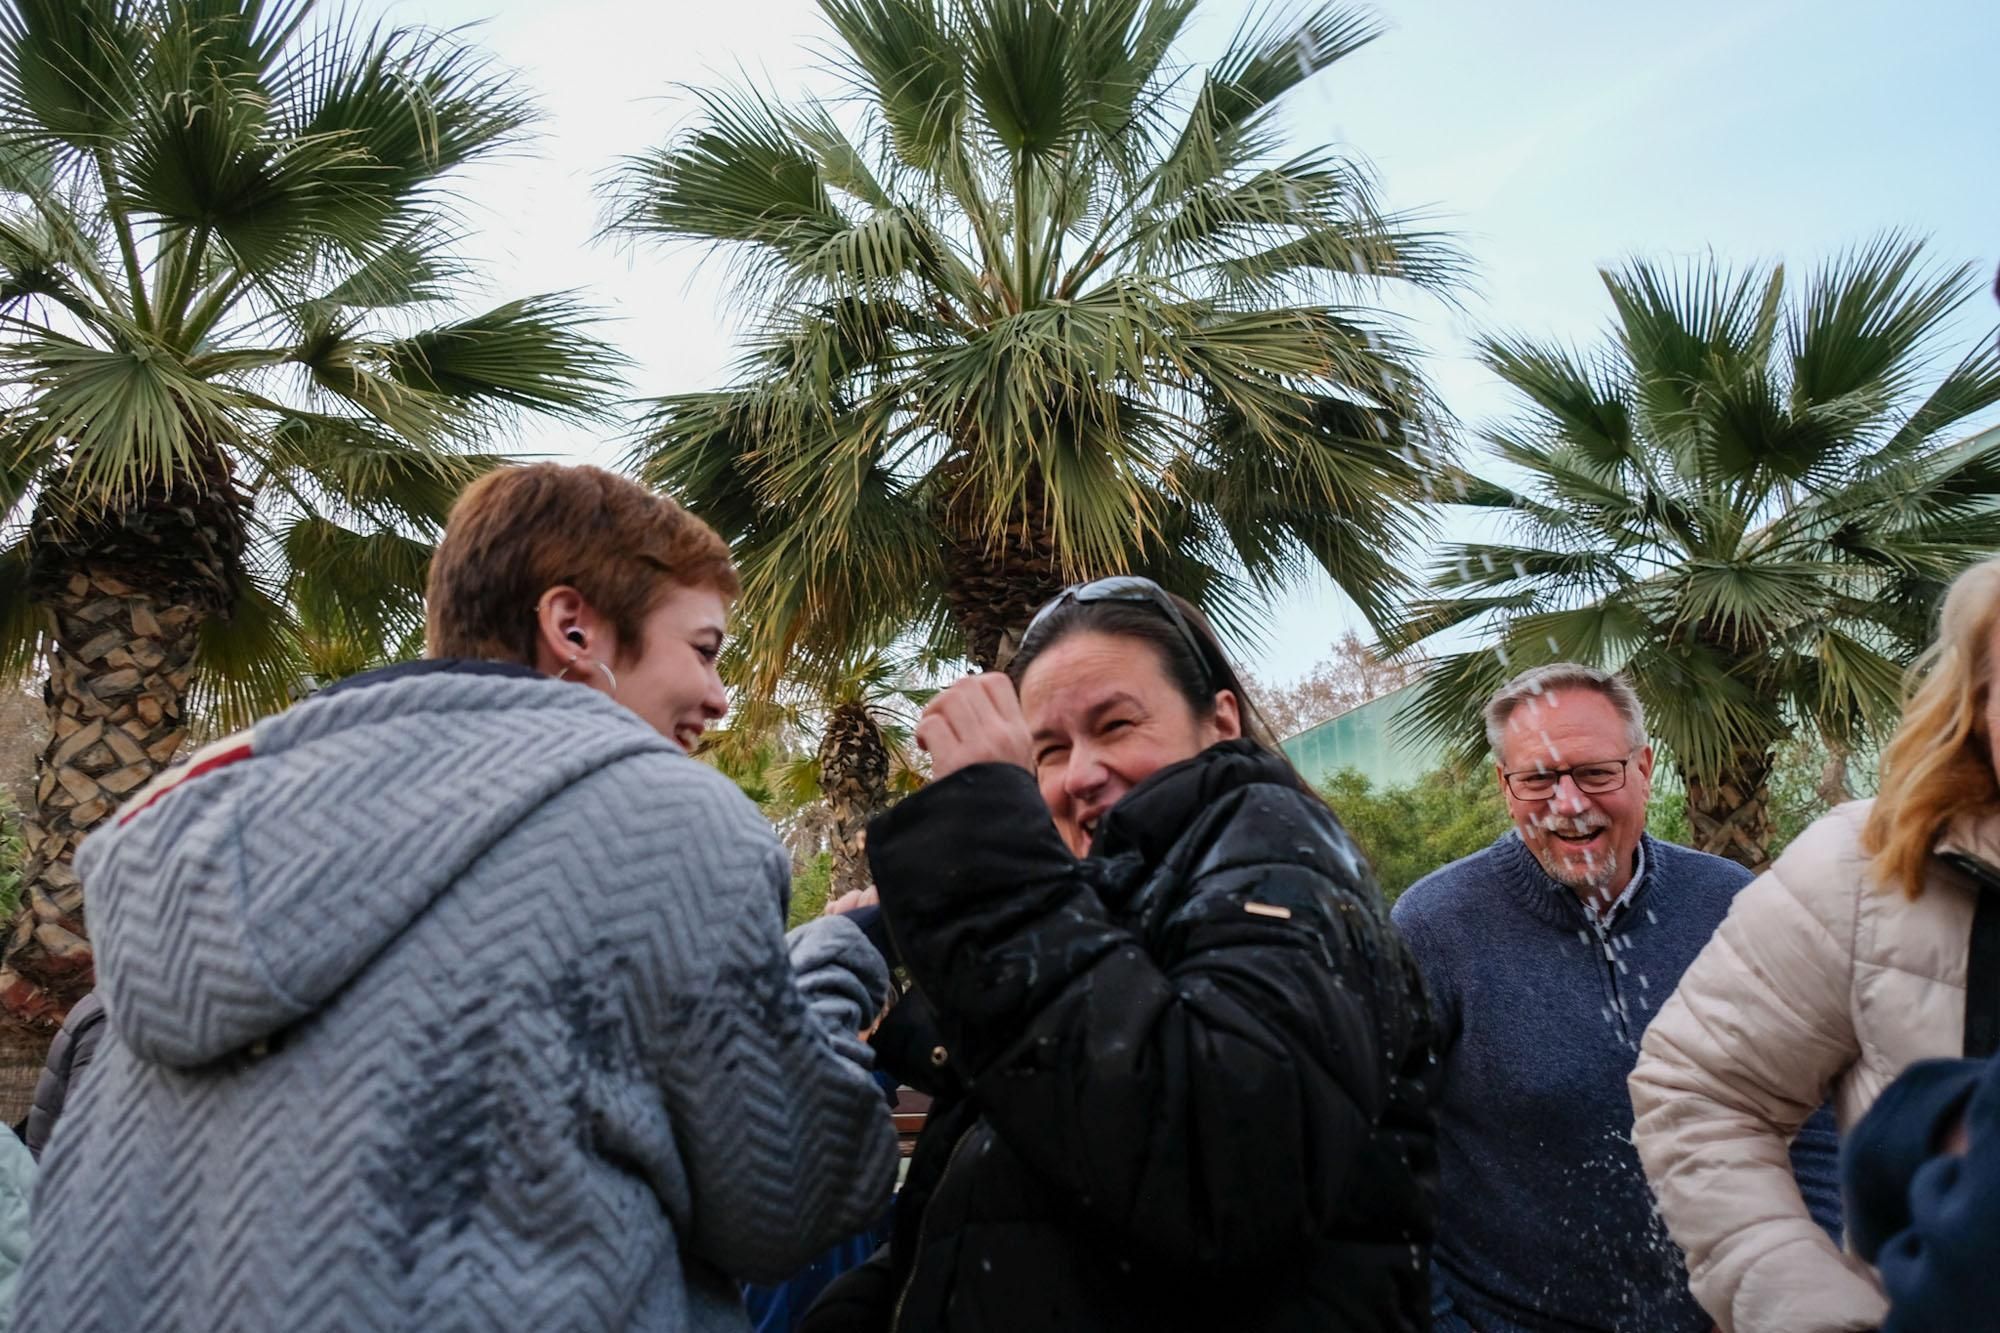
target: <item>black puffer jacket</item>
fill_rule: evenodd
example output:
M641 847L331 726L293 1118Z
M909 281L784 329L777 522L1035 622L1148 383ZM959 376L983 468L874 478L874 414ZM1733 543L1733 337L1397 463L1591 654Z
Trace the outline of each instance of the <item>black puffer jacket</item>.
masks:
M74 1083L92 1062L104 1030L106 1013L99 993L94 990L75 1003L48 1052L45 1067L36 1085L24 1135L25 1144L38 1161L68 1100Z
M1010 1333L1129 1329L1248 1333L1426 1329L1435 1165L1431 1104L1438 1075L1423 987L1357 851L1328 810L1301 789L1285 764L1245 742L1229 742L1154 775L1118 803L1083 862L1065 851L1030 774L1012 765L977 765L932 785L872 824L867 846L893 938L935 1017L913 1007L877 1043L886 1061L913 1045L943 1096L912 1162L892 1247L895 1305L880 1324L909 1333ZM935 1042L911 1035L914 1022L935 1022Z

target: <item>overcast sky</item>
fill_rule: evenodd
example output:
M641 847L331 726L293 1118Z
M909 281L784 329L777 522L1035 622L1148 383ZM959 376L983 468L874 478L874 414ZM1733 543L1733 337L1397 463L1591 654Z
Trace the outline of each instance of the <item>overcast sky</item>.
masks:
M1436 208L1463 237L1481 276L1465 312L1415 311L1445 402L1469 425L1506 413L1507 397L1465 354L1468 333L1498 327L1588 341L1608 316L1595 268L1633 254L1689 257L1710 248L1733 261L1784 259L1796 269L1889 227L1930 235L1937 258L1992 270L2000 261L2000 9L1995 0L1504 0L1382 0L1390 33L1301 89L1292 113L1298 142L1335 142L1373 162L1391 206ZM498 297L580 288L614 320L608 334L635 359L635 392L655 394L717 385L732 361L732 327L721 267L692 253L632 252L592 240L602 208L594 189L617 159L663 141L691 114L685 86L749 80L782 93L830 90L823 26L809 0L363 0L361 13L424 26L478 25L468 34L516 72L548 114L540 139L521 155L484 167L468 183L475 258ZM1270 680L1299 676L1358 615L1329 585L1301 589L1281 607L1268 642L1245 655ZM612 463L623 447L604 434L550 431L520 447ZM1194 57L1216 50L1250 8L1237 0L1210 0L1190 39ZM1962 316L1953 359L1994 324L1994 306L1983 301Z

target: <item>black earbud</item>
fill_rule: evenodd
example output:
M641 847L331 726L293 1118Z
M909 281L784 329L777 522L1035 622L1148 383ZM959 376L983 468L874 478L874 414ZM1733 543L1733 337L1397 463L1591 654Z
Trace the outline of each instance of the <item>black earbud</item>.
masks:
M567 640L580 647L585 646L585 637L581 630L572 627L564 634Z

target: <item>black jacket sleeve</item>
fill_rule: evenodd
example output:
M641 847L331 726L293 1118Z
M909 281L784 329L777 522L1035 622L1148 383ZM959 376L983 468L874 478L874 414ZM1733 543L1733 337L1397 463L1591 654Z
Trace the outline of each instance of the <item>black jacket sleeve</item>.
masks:
M82 1071L92 1063L98 1043L102 1038L106 1012L98 992L91 991L73 1007L51 1047L35 1089L24 1136L31 1153L38 1161Z
M903 802L871 828L868 849L897 948L934 1008L942 1038L975 1103L1008 1146L1088 1213L1168 1257L1223 1263L1279 1260L1325 1232L1353 1190L1371 1185L1363 1161L1393 1151L1378 1132L1395 1093L1397 1060L1387 1048L1428 1043L1421 987L1372 892L1338 870L1343 857L1364 875L1336 826L1337 847L1314 834L1333 821L1303 792L1268 783L1232 790L1202 812L1156 875L1172 880L1172 907L1145 939L1113 920L1096 888L1105 863L1073 859L1057 836L1031 775L1014 765L981 765L956 773Z

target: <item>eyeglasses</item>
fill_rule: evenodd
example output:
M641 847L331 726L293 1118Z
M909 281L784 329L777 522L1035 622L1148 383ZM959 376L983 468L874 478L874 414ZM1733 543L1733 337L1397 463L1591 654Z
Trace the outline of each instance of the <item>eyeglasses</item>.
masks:
M1603 794L1622 789L1626 785L1627 767L1634 756L1629 755L1624 758L1559 768L1542 768L1506 773L1504 777L1509 790L1517 800L1544 800L1554 795L1563 777L1570 777L1579 791L1586 794Z
M1041 607L1030 621L1022 638L1023 645L1032 640L1038 627L1056 610L1067 603L1127 602L1151 606L1167 619L1202 666L1211 687L1219 686L1229 675L1226 665L1218 662L1216 651L1206 644L1168 594L1155 581L1139 576L1109 576L1069 587Z

